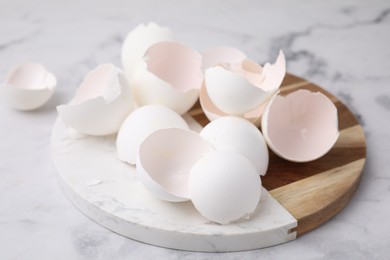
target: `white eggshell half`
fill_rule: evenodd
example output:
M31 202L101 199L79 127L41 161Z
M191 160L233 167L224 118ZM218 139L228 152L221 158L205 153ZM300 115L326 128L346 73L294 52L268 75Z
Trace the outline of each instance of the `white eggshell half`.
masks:
M200 54L194 50L181 44L173 42L159 42L149 48L144 58L137 68L132 80L132 84L136 101L138 105L157 104L167 106L174 110L180 114L186 113L194 104L197 101L199 93L198 93L203 81L203 75L201 70L202 62Z
M59 115L65 124L81 133L98 136L112 134L116 133L119 129L126 116L132 111L135 105L132 97L130 85L125 73L111 64L105 64L99 66L88 74L78 89L74 98L69 104L56 107Z
M116 144L118 155L121 160L131 164L136 164L136 158L138 157L139 147L142 142L145 138L156 130L168 128L176 128L189 129L188 125L182 117L172 110L166 107L158 105L147 105L138 108L127 117L123 123L118 133Z
M249 159L256 169L256 172L260 175L265 175L268 168L269 158L267 145L259 129L245 119L231 116L222 117L213 121L206 125L200 133L201 136L212 145L214 149L222 151L230 151L242 154Z
M52 96L55 90L57 82L55 76L46 69L43 65L36 63L25 63L12 68L8 73L5 80L2 84L1 88L6 101L13 107L20 110L34 110L44 105Z
M208 154L197 162L192 168L189 179L189 191L190 197L196 209L206 218L221 224L228 224L234 221L250 216L255 210L259 203L261 194L261 180L257 173L255 168L247 158L240 154L232 152L222 151L215 151Z
M269 146L277 155L287 160L297 162L308 162L319 158L324 155L330 150L337 140L339 135L337 109L330 99L321 93L317 92L311 92L308 90L298 90L284 97L279 95L275 97L268 105L265 110L262 119L262 131Z
M285 58L281 50L275 64L271 65L267 63L264 68L250 60L243 60L240 65L234 64L224 64L206 69L205 74L205 85L209 96L214 105L220 110L231 115L243 115L261 106L271 96L277 92L283 80L286 70Z
M200 104L204 113L209 120L212 121L221 117L228 116L230 115L226 113L217 108L212 102L208 95L206 88L203 84L200 90L199 95ZM241 117L247 120L256 126L259 127L261 122L261 116L266 106L267 102L264 102L261 106L240 116Z
M176 202L189 200L188 184L188 180L191 169L196 162L206 154L212 150L211 146L201 137L193 131L176 128L158 130L149 135L140 145L139 154L137 161L137 172L141 181L149 191L162 200Z
M124 69L127 75L131 78L137 65L141 61L147 50L150 46L158 42L163 41L173 41L174 37L172 31L168 28L159 26L158 24L152 23L146 24L148 25L141 24L138 26L128 34L123 44L121 56Z
M222 47L217 47L204 51L201 53L203 58L203 70L205 70L210 67L223 63L240 63L244 60L246 59L246 55L241 51L237 49L230 47L226 47L220 46Z

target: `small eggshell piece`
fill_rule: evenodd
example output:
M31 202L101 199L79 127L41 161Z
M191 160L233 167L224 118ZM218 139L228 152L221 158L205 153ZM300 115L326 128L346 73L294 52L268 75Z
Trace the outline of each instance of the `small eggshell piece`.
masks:
M4 96L9 104L16 109L25 111L37 109L45 104L52 96L55 90L57 82L55 76L51 73L42 65L38 63L26 63L17 66L10 70L6 78L1 87L4 92Z
M189 193L192 201L196 209L206 218L221 224L227 224L245 217L249 217L254 212L260 201L261 189L261 180L257 173L255 168L247 158L240 154L234 152L220 151L213 151L197 162L192 168L189 179Z
M206 125L200 133L201 136L212 145L214 149L224 151L230 151L239 153L247 157L256 168L256 172L260 175L265 175L268 167L269 157L267 145L259 129L246 120L238 117L226 116L215 120Z
M168 128L176 128L189 129L188 125L182 117L172 110L166 107L158 105L147 105L138 108L131 113L124 121L118 133L116 144L118 155L121 160L131 164L136 164L136 158L138 157L139 147L142 142L145 138L156 130Z
M158 130L149 135L140 145L139 154L137 161L137 172L140 179L146 188L157 197L166 201L177 202L189 200L188 184L188 180L191 169L196 162L206 154L212 150L211 146L201 137L193 131L176 128Z
M339 135L337 109L330 99L321 93L302 89L289 94L283 97L279 95L275 97L270 102L264 112L262 120L262 130L265 138L270 148L279 156L287 160L297 162L308 162L320 158L330 150L337 140Z

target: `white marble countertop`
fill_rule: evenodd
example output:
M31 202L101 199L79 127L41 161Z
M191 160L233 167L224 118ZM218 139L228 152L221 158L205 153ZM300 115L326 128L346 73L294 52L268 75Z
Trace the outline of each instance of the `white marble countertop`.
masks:
M0 0L0 82L4 79L6 71L12 66L23 61L37 61L43 63L58 77L59 83L55 96L46 106L34 112L18 112L8 107L0 96L0 259L237 259L284 259L388 259L390 254L390 166L389 162L390 142L390 1L335 1L178 1L22 1ZM172 28L180 40L200 50L219 45L235 46L247 53L249 57L261 63L275 58L280 47L285 51L289 71L314 82L330 91L347 104L363 125L367 140L367 161L360 187L350 204L339 214L325 225L291 242L270 248L244 252L216 254L196 253L165 249L144 244L122 237L100 226L82 214L65 198L57 184L50 156L50 133L57 115L55 106L69 101L85 74L99 64L109 62L120 66L120 50L122 42L128 31L140 23L153 21Z

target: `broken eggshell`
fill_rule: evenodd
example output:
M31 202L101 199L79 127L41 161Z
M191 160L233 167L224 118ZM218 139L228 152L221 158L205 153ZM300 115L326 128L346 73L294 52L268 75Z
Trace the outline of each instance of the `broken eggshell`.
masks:
M206 154L212 150L212 147L201 137L195 132L188 130L176 128L158 130L149 135L140 145L139 154L136 165L139 178L147 189L157 197L166 201L177 202L189 200L188 185L188 179L191 169L196 162Z
M269 157L267 145L259 129L246 120L238 117L230 116L222 117L211 122L203 128L200 134L203 138L211 144L215 150L226 151L231 151L239 153L243 155L250 160L250 162L255 166L257 174L264 176L267 170L269 161Z
M235 48L229 47L219 46L221 47L216 47L202 52L201 54L203 59L203 71L210 67L220 64L227 63L233 64L236 63L240 63L244 60L246 59L246 55L241 51Z
M19 110L24 110L24 111L37 109L45 104L52 96L55 90L57 82L55 76L51 73L42 65L38 63L24 63L13 68L9 71L7 76L1 87L7 102L13 107Z
M282 82L286 72L286 66L284 54L281 50L276 61L273 65L268 63L263 67L252 61L247 59L238 64L234 64L226 63L206 69L205 74L205 84L206 90L210 99L217 108L223 112L232 115L243 115L260 107L270 97L277 92Z
M241 154L229 151L214 151L207 154L192 167L189 179L189 195L196 209L206 218L221 224L228 224L234 221L250 216L255 210L260 201L261 191L261 180L255 168L249 160Z
M199 90L203 82L202 65L202 59L200 54L194 50L182 44L173 42L160 42L151 46L138 66L131 81L133 88L136 101L138 105L157 104L166 106L181 114L186 113L194 104L198 100Z
M81 133L91 135L101 136L116 133L119 129L123 121L126 117L133 109L135 104L132 98L131 89L125 73L111 64L105 64L99 66L88 74L76 92L74 99L68 105L61 105L57 107L58 112L65 125L72 128Z
M148 23L147 25L141 24L131 31L127 36L124 42L122 47L122 51L121 55L123 67L125 71L129 78L131 78L138 64L142 59L146 52L149 47L154 44L161 41L173 41L174 39L173 32L168 28L159 26L158 24L152 23Z
M145 138L153 132L160 129L171 128L176 128L189 129L188 125L182 117L172 110L166 107L158 105L147 105L136 109L125 119L118 133L116 144L118 155L121 160L134 165L138 156L139 148L140 145Z
M308 162L319 158L326 154L333 146L339 137L337 109L330 99L319 92L312 92L308 90L301 89L285 96L278 95L273 98L265 109L262 119L262 132L270 148L279 156L287 160L295 162Z

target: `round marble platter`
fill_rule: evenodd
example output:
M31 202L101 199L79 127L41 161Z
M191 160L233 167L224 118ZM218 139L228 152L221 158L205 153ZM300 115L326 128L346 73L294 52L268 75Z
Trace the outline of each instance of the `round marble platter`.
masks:
M82 212L101 225L124 236L153 245L183 250L211 252L220 252L250 250L276 245L292 240L324 223L342 209L349 201L358 185L365 160L365 143L362 129L353 116L343 104L324 90L309 82L291 75L287 75L280 90L282 94L301 88L322 92L330 97L339 109L339 119L340 137L334 148L326 155L320 159L310 163L300 164L287 162L279 158L271 152L269 170L263 180L262 196L256 211L249 220L244 219L227 225L219 225L204 218L196 211L191 202L172 203L159 200L147 191L137 177L135 168L119 160L115 146L116 136L95 137L82 135L66 127L61 120L57 119L52 132L52 155L57 171L58 182L69 200ZM194 131L198 131L208 122L198 104L184 117Z

